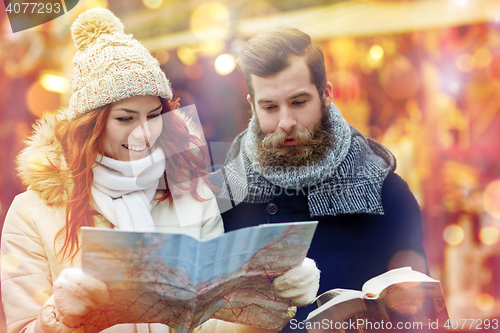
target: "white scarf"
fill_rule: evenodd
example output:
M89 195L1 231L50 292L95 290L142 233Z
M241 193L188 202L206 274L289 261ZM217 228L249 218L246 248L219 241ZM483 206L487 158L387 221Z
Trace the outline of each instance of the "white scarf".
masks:
M156 230L151 213L151 203L158 187L160 178L163 174L165 169L165 155L161 148L157 148L153 153L142 159L134 161L121 161L103 156L101 163L94 168L94 178L91 192L95 209L107 218L110 222L121 230L140 231L144 232ZM97 161L101 159L99 155Z

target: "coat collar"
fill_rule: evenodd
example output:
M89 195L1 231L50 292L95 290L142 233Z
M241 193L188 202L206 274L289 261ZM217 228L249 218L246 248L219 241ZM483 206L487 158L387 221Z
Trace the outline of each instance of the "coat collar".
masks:
M69 119L69 115L66 109L62 109L56 112L46 114L33 125L33 134L26 142L26 146L17 157L16 164L18 174L23 184L27 186L29 190L34 190L39 192L41 198L45 200L48 205L58 206L66 204L69 199L74 186L68 166L64 157L62 145L57 135L57 128L60 123Z

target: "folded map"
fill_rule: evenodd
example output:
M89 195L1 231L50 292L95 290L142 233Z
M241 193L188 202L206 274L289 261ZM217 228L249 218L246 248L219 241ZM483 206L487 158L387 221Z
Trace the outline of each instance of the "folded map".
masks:
M191 332L195 327L212 318L269 329L279 329L283 327L288 301L275 296L272 284L274 278L301 264L306 255L318 222L296 222L292 223L269 224L232 231L210 240L200 241L186 235L179 234L121 231L113 229L82 228L82 268L85 273L105 282L110 293L110 299L105 306L93 312L85 322L85 331L92 333L119 323L164 323L179 332Z

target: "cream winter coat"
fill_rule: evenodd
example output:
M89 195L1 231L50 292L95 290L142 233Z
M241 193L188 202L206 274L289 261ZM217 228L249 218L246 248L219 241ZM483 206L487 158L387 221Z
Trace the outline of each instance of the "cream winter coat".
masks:
M65 112L60 112L41 119L34 127L35 132L28 142L26 147L18 157L17 163L19 174L24 184L28 186L27 191L15 197L7 214L3 229L1 244L2 257L7 259L7 264L2 266L1 279L2 299L9 333L30 331L29 327L33 326L43 304L52 300L52 285L62 270L72 266L80 266L82 259L78 256L73 262L67 261L60 262L56 254L61 245L61 240L54 246L55 235L65 224L65 204L70 196L73 186L69 173L64 171L67 167L62 152L62 148L54 133L57 123L66 117ZM153 203L152 214L157 231L179 232L201 239L213 238L223 233L223 227L215 199L201 202L195 200L190 196L185 195L183 199L198 220L205 222L185 227L180 226L175 210L170 208L167 201ZM158 324L128 324L113 327L105 332L174 332L166 326ZM95 226L109 228L113 226L101 214L95 218ZM202 184L199 189L199 194L205 198L213 196L209 188ZM216 323L210 322L204 325L214 330Z

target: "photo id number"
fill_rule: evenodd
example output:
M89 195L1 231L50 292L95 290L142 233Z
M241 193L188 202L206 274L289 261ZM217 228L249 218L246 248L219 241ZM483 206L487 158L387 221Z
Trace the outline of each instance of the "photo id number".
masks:
M25 2L21 3L9 3L6 9L6 13L14 13L19 14L17 13L32 14L38 14L61 13L61 4L59 3L51 4L53 3L40 3Z

